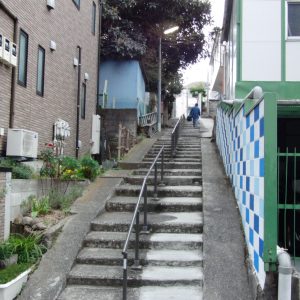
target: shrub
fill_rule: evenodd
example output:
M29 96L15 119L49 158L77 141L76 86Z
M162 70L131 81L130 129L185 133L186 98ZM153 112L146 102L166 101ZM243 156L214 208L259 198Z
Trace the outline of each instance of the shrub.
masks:
M80 159L81 167L80 171L84 178L90 179L93 182L100 173L100 167L98 162L93 159L89 156L85 156Z
M33 177L33 171L30 167L20 163L10 158L5 158L7 159L0 160L0 166L13 168L12 169L12 178L15 179L29 179Z
M82 187L74 186L76 187L72 187L68 193L61 193L55 190L51 190L49 194L49 201L51 208L56 209L60 209L66 212L70 209L70 207L75 200L82 195Z
M18 263L35 263L42 255L42 254L46 252L46 248L45 246L41 244L41 236L32 234L26 237L23 236L18 234L14 234L16 235L11 235L7 242L8 243L12 245L13 250L13 254L18 254Z
M32 195L28 197L26 201L24 201L21 205L21 210L22 214L27 214L31 213L31 216L34 218L38 216L39 215L44 215L50 212L49 196L45 196L39 199L35 196L33 195Z
M32 217L35 217L39 215L44 215L48 213L50 209L49 201L49 197L47 196L41 197L43 198L38 199L34 197L32 200L31 211Z
M13 248L11 244L7 242L4 242L0 243L0 260L4 260L10 258L12 256L13 252Z

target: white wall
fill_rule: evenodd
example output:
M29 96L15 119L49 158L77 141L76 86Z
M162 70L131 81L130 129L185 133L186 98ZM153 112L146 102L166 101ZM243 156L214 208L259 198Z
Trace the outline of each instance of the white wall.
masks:
M300 58L299 60L300 52L300 41L287 41L286 44L286 80L289 81L300 81Z
M281 0L243 0L242 21L242 81L281 81Z

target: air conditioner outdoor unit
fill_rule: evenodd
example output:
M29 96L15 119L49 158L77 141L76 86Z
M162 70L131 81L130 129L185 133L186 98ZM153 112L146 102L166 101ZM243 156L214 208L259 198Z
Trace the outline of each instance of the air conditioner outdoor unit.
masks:
M38 144L38 133L31 131L23 129L8 129L7 140L7 146L6 155L9 156L21 157L32 158L36 158L37 156Z

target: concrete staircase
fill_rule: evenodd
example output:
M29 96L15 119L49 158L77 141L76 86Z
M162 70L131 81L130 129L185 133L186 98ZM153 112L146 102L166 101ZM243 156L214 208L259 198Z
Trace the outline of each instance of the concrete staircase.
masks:
M164 180L165 186L158 188L159 202L150 198L153 194L153 187L149 187L148 221L151 227L151 232L140 236L140 262L143 267L139 270L128 269L128 299L157 300L178 299L201 300L202 296L203 275L202 270L202 232L203 228L202 205L202 185L200 131L186 124L183 130L179 142L177 154L174 160L170 160L170 132L167 133L155 143L151 150L145 157L139 169L134 171L131 177L124 178L124 183L117 188L114 197L107 202L105 211L96 218L91 224L91 231L86 237L82 248L73 267L68 276L66 288L60 296L59 300L100 299L111 300L122 299L122 278L123 274L121 253L143 179L161 146L165 144L165 175ZM132 265L134 256L134 235L133 233L129 245L128 265ZM153 174L149 181L153 183ZM143 213L139 222L143 222Z

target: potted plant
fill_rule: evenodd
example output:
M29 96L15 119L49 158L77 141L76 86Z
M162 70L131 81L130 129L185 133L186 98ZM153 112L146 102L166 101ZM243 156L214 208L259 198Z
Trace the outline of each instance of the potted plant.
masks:
M15 298L20 292L24 283L27 281L28 275L30 273L33 266L38 260L46 249L40 243L40 236L36 235L31 235L27 237L20 235L12 235L8 240L0 244L0 258L3 258L4 261L9 259L17 254L17 262L13 264L6 264L4 268L0 270L0 300L11 300Z

